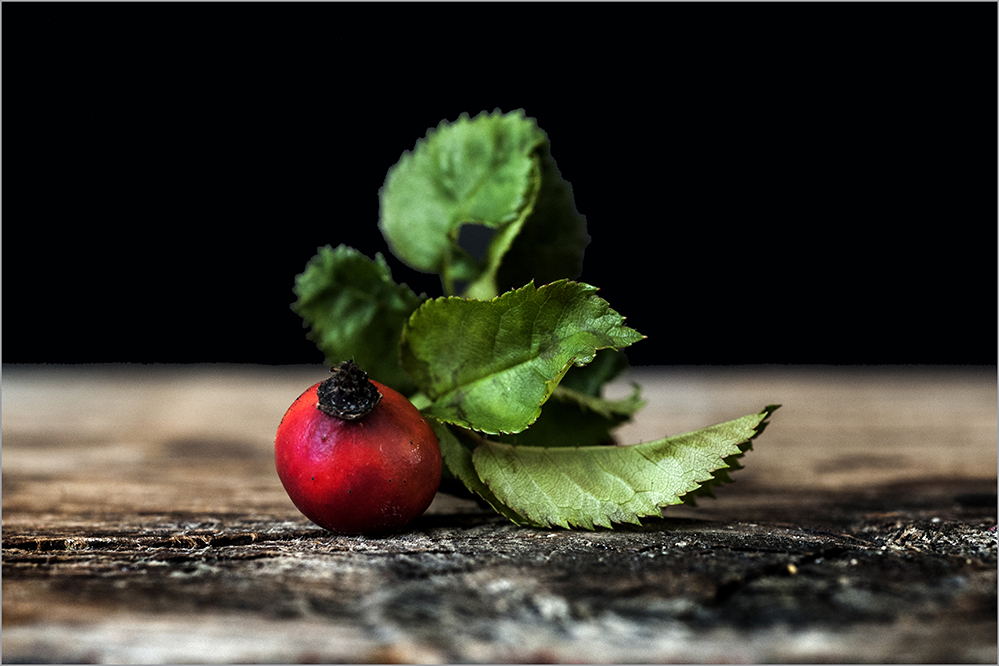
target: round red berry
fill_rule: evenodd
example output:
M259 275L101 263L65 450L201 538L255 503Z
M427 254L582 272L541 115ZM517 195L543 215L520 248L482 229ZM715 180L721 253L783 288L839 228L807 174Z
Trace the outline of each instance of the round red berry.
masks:
M308 518L322 527L340 533L359 534L389 532L404 527L424 512L433 500L440 484L442 464L438 441L431 427L411 402L397 391L372 380L350 360L333 369L333 377L309 388L290 406L279 425L275 441L275 459L278 475L295 506Z

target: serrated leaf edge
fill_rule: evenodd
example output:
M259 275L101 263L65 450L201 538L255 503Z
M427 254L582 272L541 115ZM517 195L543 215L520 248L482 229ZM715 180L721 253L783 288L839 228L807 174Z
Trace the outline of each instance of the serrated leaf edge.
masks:
M491 494L499 501L519 515L523 515L538 525L548 528L556 526L566 529L581 528L592 530L597 526L613 529L613 523L628 523L641 525L641 517L660 516L663 508L681 503L683 496L699 488L701 484L713 478L713 474L719 470L728 468L725 459L739 451L740 446L757 438L769 423L770 415L782 405L772 404L757 413L761 418L753 428L753 434L742 441L732 445L736 452L718 456L718 467L705 471L705 475L698 475L690 487L664 502L656 502L656 512L636 512L616 518L609 514L605 516L590 516L588 520L582 523L564 518L560 520L551 520L528 510L519 512L502 499L503 490L492 486L487 479L482 479L477 469L476 475L480 481L488 487ZM664 439L676 439L686 437L706 429L724 425L747 417L740 417L735 419L697 430L670 436ZM518 448L514 445L489 441L488 444L500 447ZM573 447L559 447L560 450L572 449ZM664 440L656 440L656 442L647 442L643 444L653 444ZM652 464L657 463L643 454ZM574 447L578 450L591 447ZM643 446L640 444L633 444L628 446ZM539 492L545 493L539 486Z

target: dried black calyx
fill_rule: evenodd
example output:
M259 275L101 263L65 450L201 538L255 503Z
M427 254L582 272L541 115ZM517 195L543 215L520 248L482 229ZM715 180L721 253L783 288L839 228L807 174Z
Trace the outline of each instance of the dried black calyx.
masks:
M350 359L342 362L337 366L331 368L332 376L321 383L317 390L318 403L317 407L326 414L342 419L353 421L362 419L372 411L382 399L382 395L370 381L366 372L362 371L354 361Z

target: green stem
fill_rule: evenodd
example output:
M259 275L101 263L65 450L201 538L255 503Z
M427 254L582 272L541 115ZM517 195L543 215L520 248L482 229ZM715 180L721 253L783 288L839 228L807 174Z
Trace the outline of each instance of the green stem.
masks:
M454 281L451 275L451 253L449 251L444 254L444 258L441 275L442 285L444 290L445 296L455 296Z

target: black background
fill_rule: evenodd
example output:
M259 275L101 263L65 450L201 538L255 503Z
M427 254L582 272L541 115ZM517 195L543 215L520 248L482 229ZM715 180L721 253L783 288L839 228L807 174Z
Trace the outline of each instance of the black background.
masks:
M428 129L463 112L524 109L544 131L591 234L582 277L648 338L629 349L633 364L842 363L996 363L996 7L993 3L957 4L595 5L5 4L3 27L3 214L3 362L171 362L318 363L323 360L290 307L292 282L320 245L347 243L368 255L385 253L396 280L434 296L442 291L437 278L409 270L391 255L377 229L378 193L387 171Z

